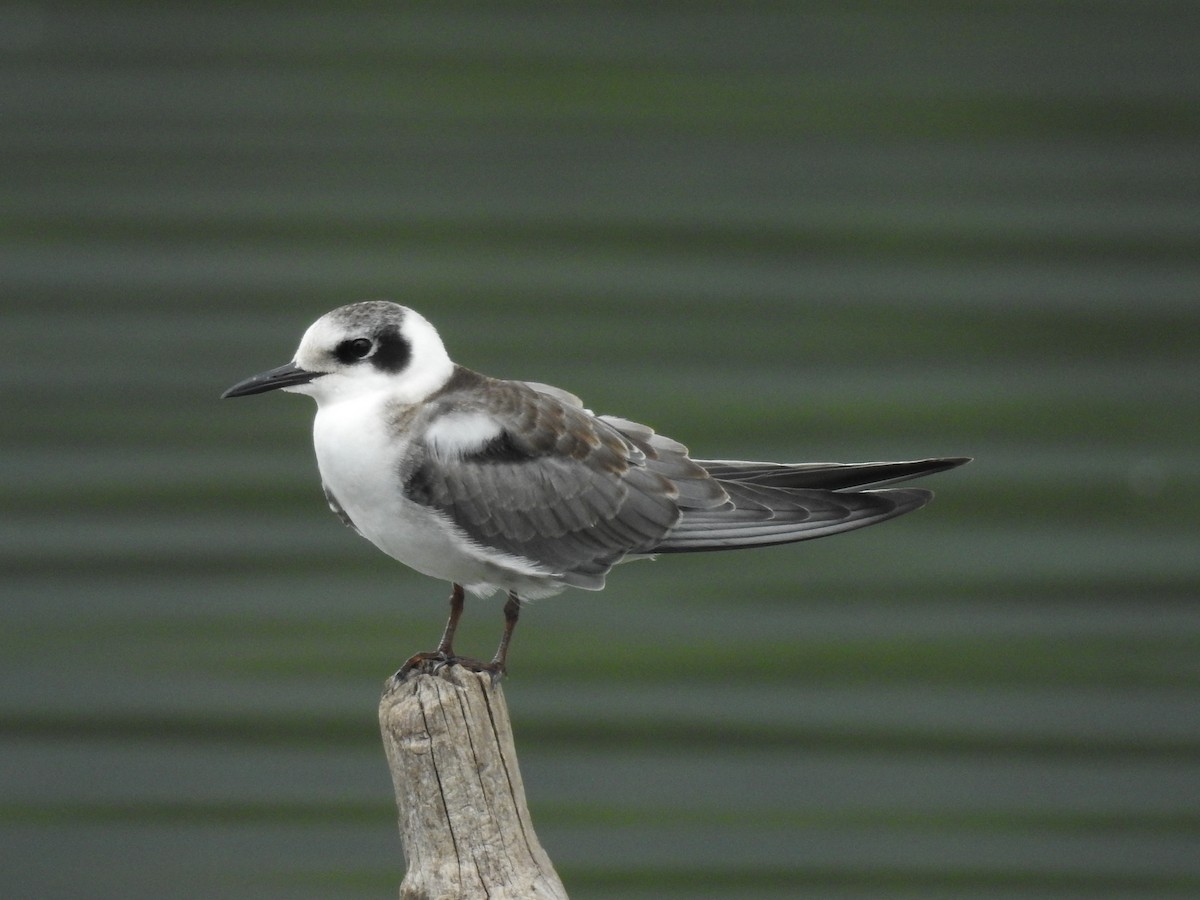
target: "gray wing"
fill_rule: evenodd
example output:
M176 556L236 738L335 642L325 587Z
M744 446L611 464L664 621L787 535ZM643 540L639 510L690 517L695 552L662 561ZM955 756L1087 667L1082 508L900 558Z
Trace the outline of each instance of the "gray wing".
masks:
M708 551L756 547L814 539L875 524L924 506L933 497L930 491L918 489L900 489L844 493L820 490L765 488L754 485L720 480L730 499L726 506L710 510L686 510L680 521L654 549L653 553Z
M415 439L401 475L408 498L439 511L479 545L514 555L541 566L568 585L602 588L605 574L626 555L744 548L812 539L877 523L924 506L933 494L919 489L853 490L860 487L887 484L961 465L966 459L938 459L896 463L840 464L784 464L731 461L692 461L682 445L629 420L590 414L572 394L542 385L493 380L461 368L411 424L411 434L424 434L442 416L483 415L497 426L495 436L467 452L446 454L429 443Z
M963 457L933 458L899 462L845 463L813 463L793 464L716 460L695 461L715 478L782 488L802 488L840 491L852 488L877 487L947 470L967 463L971 459Z
M551 393L524 383L491 379L460 369L445 390L428 404L411 427L415 438L402 474L405 494L413 501L437 510L478 544L532 561L566 583L580 587L601 588L606 572L629 553L644 553L655 547L681 518L681 505L710 507L727 501L723 490L705 471L688 459L684 447L632 422L592 416L565 392ZM453 453L421 439L440 416L485 416L499 428L494 437L467 452Z
M853 490L860 487L889 484L959 466L969 461L965 458L939 458L913 461L854 464L820 463L800 464L730 461L697 461L727 492L729 503L713 509L684 510L678 525L654 548L656 553L702 551L742 548L808 540L875 524L922 507L933 497L930 491L918 489Z

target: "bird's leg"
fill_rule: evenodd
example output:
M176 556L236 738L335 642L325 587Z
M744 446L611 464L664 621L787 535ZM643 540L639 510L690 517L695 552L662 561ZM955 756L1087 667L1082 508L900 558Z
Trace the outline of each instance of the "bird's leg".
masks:
M446 665L461 665L473 671L490 673L494 682L505 675L507 653L520 613L522 599L514 592L509 592L504 608L505 626L495 655L491 662L486 664L474 659L456 656L453 651L454 636L464 608L464 591L461 585L454 583L450 599L450 613L442 637L436 650L416 654L409 658L395 676L400 680L426 663L432 663L434 671Z
M504 608L505 624L503 633L494 658L485 668L492 673L494 679L501 677L506 673L506 658L512 636L519 618L521 606L521 598L514 592L509 592Z
M464 608L464 588L460 585L454 582L450 599L450 612L443 633L436 650L417 653L410 657L396 674L396 678L403 678L411 671L427 661L435 664L435 668L453 663L457 661L453 651L453 642L457 627Z
M464 608L464 588L455 582L452 586L452 592L450 598L450 612L439 644L435 652L448 660L453 658L453 642L457 627Z

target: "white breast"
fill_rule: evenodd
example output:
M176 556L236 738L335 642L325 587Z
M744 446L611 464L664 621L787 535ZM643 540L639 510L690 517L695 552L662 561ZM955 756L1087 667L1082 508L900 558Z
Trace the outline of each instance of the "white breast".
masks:
M399 465L409 446L408 436L394 434L388 425L384 397L376 395L320 405L314 423L314 444L321 479L363 536L387 554L419 572L438 579L459 583L476 594L489 594L498 589L515 590L530 598L557 593L562 587L547 573L517 558L479 547L441 514L404 498ZM450 444L478 443L487 431L474 422L453 424L444 435Z

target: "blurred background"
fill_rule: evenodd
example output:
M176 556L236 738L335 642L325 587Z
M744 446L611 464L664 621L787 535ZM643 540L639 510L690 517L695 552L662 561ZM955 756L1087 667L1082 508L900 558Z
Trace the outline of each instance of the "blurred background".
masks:
M281 394L218 403L228 384L289 360L304 328L328 309L357 299L391 297L427 314L459 362L491 374L560 384L597 409L646 422L709 457L855 461L966 454L974 464L926 481L940 496L929 509L884 526L799 546L662 560L621 568L603 594L576 592L536 604L521 621L506 687L535 823L573 898L1194 897L1200 895L1200 86L1198 10L1188 2L487 4L13 4L0 5L0 293L4 384L0 537L0 895L45 898L361 898L394 896L404 868L375 712L384 677L440 635L448 587L407 571L343 528L325 507L311 454L311 401ZM470 603L461 650L489 655L502 623L497 602Z

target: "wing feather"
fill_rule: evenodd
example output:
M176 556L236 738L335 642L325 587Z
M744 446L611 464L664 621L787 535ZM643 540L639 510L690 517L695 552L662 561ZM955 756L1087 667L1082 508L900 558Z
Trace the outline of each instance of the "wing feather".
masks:
M725 482L731 497L731 509L686 511L681 521L655 549L654 553L705 551L754 547L812 539L871 525L916 509L926 504L932 496L931 492L918 489L899 489L845 493L815 490L767 489Z
M602 588L608 570L628 555L730 549L800 541L874 524L923 506L933 495L918 489L864 490L963 465L967 459L952 458L858 464L797 464L689 459L686 447L638 423L612 416L595 416L572 394L540 384L494 380L459 367L445 388L427 402L404 427L414 438L400 473L408 498L436 510L479 547L521 559L564 583L592 589ZM440 440L421 441L437 421L469 424L431 429Z
M718 460L695 461L715 478L775 487L819 489L837 491L853 488L878 487L951 469L969 462L969 458L954 457L950 458L933 458L900 462L845 463L807 463L795 464Z
M452 453L439 452L438 444L415 441L401 474L407 497L444 513L467 537L483 547L522 558L573 584L602 587L604 574L627 553L643 553L659 543L681 517L675 482L651 468L658 465L713 485L709 490L724 495L702 468L691 463L673 442L655 442L652 430L638 425L633 435L585 411L572 395L520 382L499 381L460 369L444 392L425 406L409 432L420 435L442 417L485 414L496 422L500 433L485 446Z

